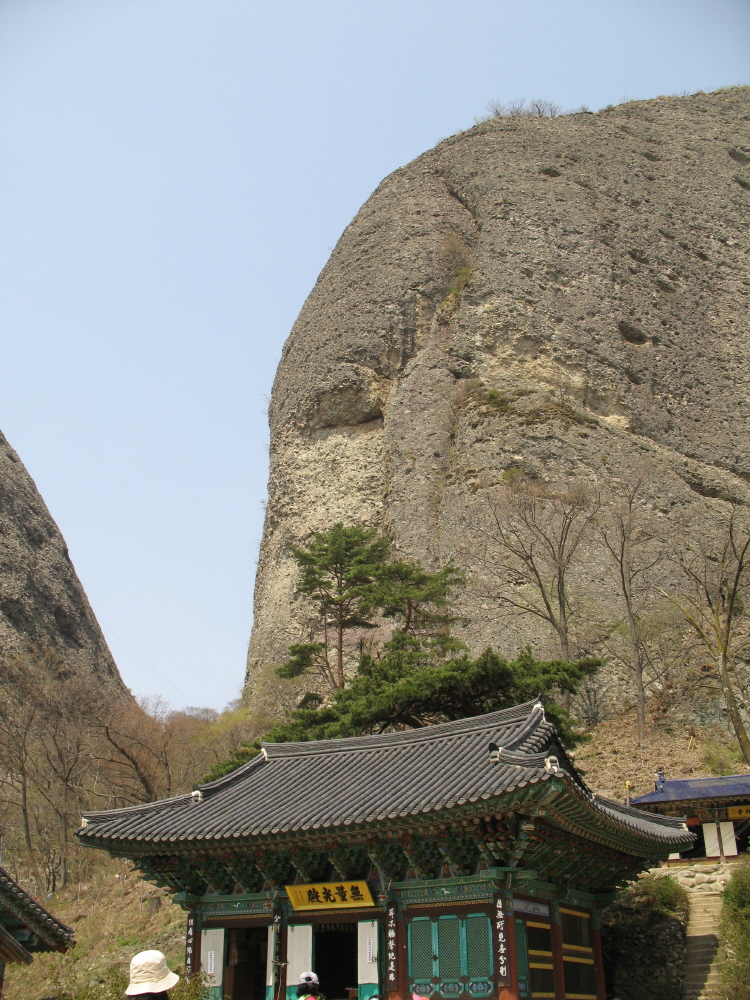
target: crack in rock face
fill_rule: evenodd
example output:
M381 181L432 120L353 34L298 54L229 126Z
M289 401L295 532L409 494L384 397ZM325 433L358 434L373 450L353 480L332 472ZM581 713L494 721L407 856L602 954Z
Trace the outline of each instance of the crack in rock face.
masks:
M387 531L398 554L434 567L452 558L472 577L477 571L472 517L486 491L514 469L553 487L579 482L606 493L647 461L653 503L666 516L747 496L750 473L750 346L748 336L750 193L735 178L750 181L750 89L736 88L714 94L629 103L605 112L536 119L494 118L443 142L384 180L344 232L291 331L277 373L270 406L271 448L268 505L257 575L247 678L250 694L259 665L282 662L288 646L305 636L305 607L294 595L296 572L290 549L337 521L365 523ZM556 652L552 635L527 618L504 623L468 589L465 597L470 624L461 635L474 654L490 644L506 655L530 641L538 654ZM612 575L601 552L590 550L580 599L599 599Z

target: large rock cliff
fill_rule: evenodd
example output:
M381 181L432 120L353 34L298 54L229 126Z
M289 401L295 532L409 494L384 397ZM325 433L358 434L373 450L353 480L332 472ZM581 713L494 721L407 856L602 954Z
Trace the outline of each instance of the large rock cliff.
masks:
M95 683L126 695L126 690L73 566L64 540L31 478L15 452L0 433L0 655L24 654L31 650L57 653L69 669L92 677Z
M255 592L255 616L248 661L248 687L260 662L279 662L301 633L290 545L338 520L382 526L401 553L433 565L452 556L470 572L467 511L485 483L516 467L551 484L579 480L607 487L647 460L664 511L746 494L750 477L750 338L747 321L750 290L750 89L738 88L714 94L631 103L597 113L578 113L552 119L494 118L443 142L384 180L342 235L285 344L272 394L269 496ZM475 601L466 638L475 650L489 643L510 653L523 641L548 639L526 621L511 629Z

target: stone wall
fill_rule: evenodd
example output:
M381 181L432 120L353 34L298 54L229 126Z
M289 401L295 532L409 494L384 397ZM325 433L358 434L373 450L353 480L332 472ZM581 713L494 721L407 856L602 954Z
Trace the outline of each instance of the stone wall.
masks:
M687 960L686 932L689 915L689 906L684 888L675 879L668 885L658 886L662 876L671 874L658 869L654 875L647 876L622 893L614 903L601 914L602 944L608 997L620 1000L682 1000Z

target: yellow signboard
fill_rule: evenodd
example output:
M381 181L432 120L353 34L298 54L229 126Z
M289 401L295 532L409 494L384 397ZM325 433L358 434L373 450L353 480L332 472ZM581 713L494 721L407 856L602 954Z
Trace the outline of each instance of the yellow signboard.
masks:
M303 885L290 885L284 886L294 910L320 910L337 909L370 906L374 904L367 881L342 881L334 883L319 883Z
M727 816L729 820L750 818L750 804L746 805L730 806L727 810Z

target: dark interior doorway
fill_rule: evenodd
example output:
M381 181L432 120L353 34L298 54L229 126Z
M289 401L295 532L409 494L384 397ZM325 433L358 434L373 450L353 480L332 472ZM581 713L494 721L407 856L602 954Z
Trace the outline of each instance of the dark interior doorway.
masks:
M342 924L332 925L319 925L315 930L315 971L319 979L321 991L328 1000L349 1000L352 991L356 994L358 979L357 954L357 927L356 923Z
M696 835L696 839L691 847L687 850L680 853L680 857L684 859L691 858L702 858L706 856L706 850L702 824L693 824L688 827L691 833Z
M227 1000L265 1000L266 988L266 962L268 931L265 926L255 928L231 928L228 932L227 963L224 986L224 995Z

